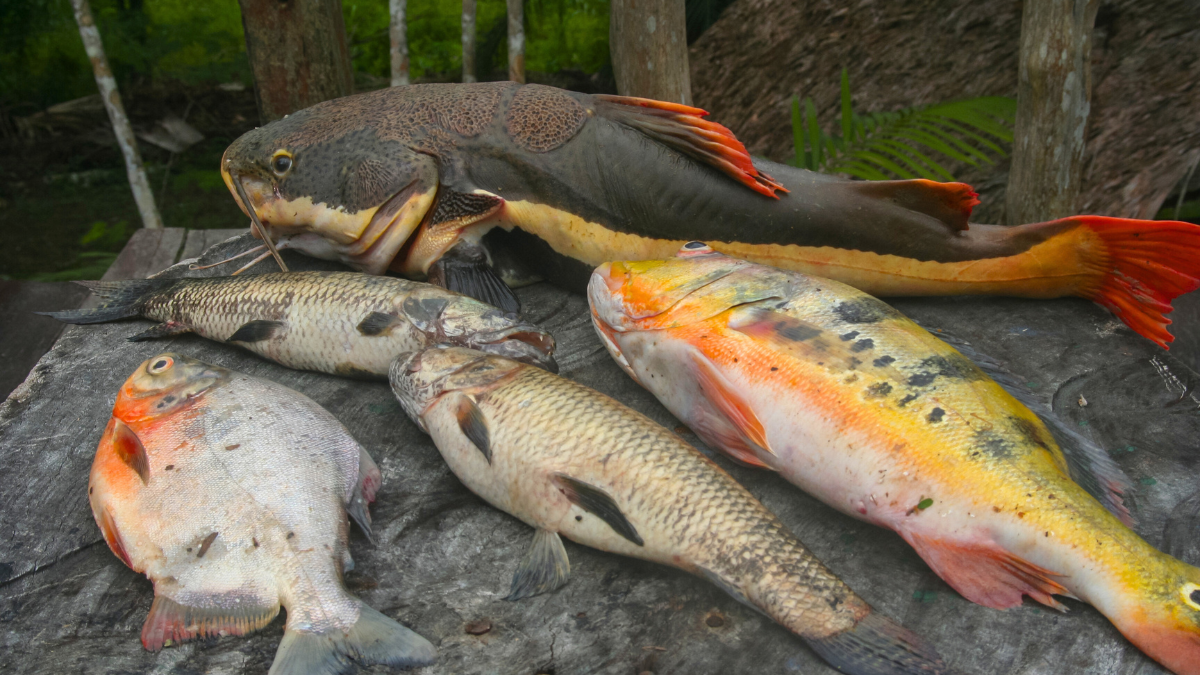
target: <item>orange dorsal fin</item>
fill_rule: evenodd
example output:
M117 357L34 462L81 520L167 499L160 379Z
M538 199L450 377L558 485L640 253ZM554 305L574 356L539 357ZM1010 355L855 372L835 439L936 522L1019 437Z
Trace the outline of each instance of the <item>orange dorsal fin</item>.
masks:
M708 115L707 111L689 106L642 98L610 95L595 95L596 111L599 115L633 128L651 138L722 172L760 194L777 199L777 192L789 192L782 185L755 167L747 150L729 129L720 124L703 119Z
M996 609L1006 609L1020 605L1024 595L1060 611L1066 611L1066 607L1054 599L1054 595L1071 596L1069 590L1052 578L1062 576L1026 561L992 542L969 542L947 541L924 535L900 531L902 535L933 570L965 598L980 605Z
M148 457L145 449L138 435L118 418L114 418L111 437L112 447L115 453L123 462L137 473L144 484L148 484L150 478Z
M968 230L968 222L974 207L980 203L977 194L970 185L954 182L943 183L925 179L888 181L861 181L854 184L855 191L862 196L888 200L904 208L931 216L942 222L955 231Z
M142 641L145 648L153 652L161 650L165 644L178 643L198 637L230 635L240 636L258 630L270 623L279 612L279 604L260 597L240 597L232 601L230 597L212 596L212 607L191 607L180 604L162 595L156 595L142 630Z
M736 459L750 465L762 467L768 466L756 455L760 453L774 455L767 440L765 428L750 405L706 357L698 354L693 354L693 364L698 384L705 398L738 433L742 438L718 438L721 448Z

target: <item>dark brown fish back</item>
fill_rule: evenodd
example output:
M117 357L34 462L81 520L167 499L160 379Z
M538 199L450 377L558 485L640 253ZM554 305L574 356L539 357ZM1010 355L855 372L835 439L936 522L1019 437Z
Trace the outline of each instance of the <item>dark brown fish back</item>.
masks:
M588 120L589 111L574 98L562 90L540 85L527 85L517 90L507 108L505 119L505 128L512 140L521 148L533 152L545 152L556 149L574 137Z

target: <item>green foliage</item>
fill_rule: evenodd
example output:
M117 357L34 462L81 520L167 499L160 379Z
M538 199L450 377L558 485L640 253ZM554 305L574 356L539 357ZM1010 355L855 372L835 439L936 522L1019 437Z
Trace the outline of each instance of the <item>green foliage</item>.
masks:
M842 73L839 124L841 134L827 134L820 127L812 97L805 97L803 113L799 97L794 97L792 103L792 122L795 152L794 165L816 171L845 174L859 179L874 180L924 178L941 181L953 181L954 177L935 156L952 159L972 166L995 163L993 158L1006 156L1004 145L1011 143L1016 104L1014 99L1002 97L983 97L904 109L899 111L859 115L853 111L848 74L844 69Z
M77 255L73 267L61 271L42 273L31 276L30 280L46 282L99 279L113 263L119 254L115 252L102 250L85 250ZM114 224L97 220L79 240L80 245L87 249L109 249L121 247L129 237L129 225L124 221L119 221Z

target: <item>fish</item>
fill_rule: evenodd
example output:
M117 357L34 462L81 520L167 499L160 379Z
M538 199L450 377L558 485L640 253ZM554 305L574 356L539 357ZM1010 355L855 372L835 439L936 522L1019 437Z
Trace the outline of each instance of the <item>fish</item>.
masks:
M506 358L458 347L434 347L397 358L389 382L403 409L432 439L451 469L468 488L489 503L535 528L533 543L512 578L508 599L516 600L557 589L569 580L570 565L561 536L597 549L680 568L709 580L739 601L773 619L803 639L821 657L844 672L859 675L950 673L950 669L924 639L874 610L819 561L754 496L703 454L648 418L583 385Z
M1200 226L1184 222L1138 220L1082 215L1008 227L968 222L978 197L969 185L925 180L855 181L750 157L740 140L697 107L630 97L582 94L541 85L500 82L394 87L323 102L244 134L228 147L221 160L221 174L242 210L262 224L267 240L376 275L390 269L411 278L443 277L447 287L513 311L519 302L488 269L489 250L511 249L545 279L582 293L595 266L608 261L666 258L691 239L703 241L715 250L755 262L838 280L876 296L982 294L1045 298L1076 295L1102 304L1137 332L1165 348L1173 338L1167 328L1172 298L1200 287Z
M351 671L351 662L407 668L434 663L436 650L427 640L353 596L343 585L343 573L353 565L347 547L350 516L370 534L369 504L380 484L380 472L369 455L333 416L310 399L283 386L168 352L144 361L123 384L99 444L89 477L88 498L96 521L111 551L129 568L148 577L154 584L154 600L140 637L149 652L193 638L248 634L269 625L283 607L288 611L284 633L270 671L271 675L330 675Z
M386 379L390 363L397 355L441 341L504 355L555 371L554 338L541 329L476 300L436 286L402 279L349 272L291 272L227 277L80 282L103 300L97 308L41 313L68 323L88 324L140 317L159 322L152 328L127 338L135 342L192 332L211 340L237 345L286 367L370 379Z
M897 532L941 578L968 600L997 610L1019 606L1024 596L1062 611L1059 595L1089 602L1146 654L1179 675L1200 675L1200 570L1156 549L1131 530L1114 461L1094 445L1072 463L1041 418L972 360L880 300L839 282L734 259L694 241L669 260L608 262L595 270L589 286L589 302L596 332L618 364L706 443L743 463L775 471L806 492L845 514ZM1089 472L1100 501L1071 477L1076 471Z

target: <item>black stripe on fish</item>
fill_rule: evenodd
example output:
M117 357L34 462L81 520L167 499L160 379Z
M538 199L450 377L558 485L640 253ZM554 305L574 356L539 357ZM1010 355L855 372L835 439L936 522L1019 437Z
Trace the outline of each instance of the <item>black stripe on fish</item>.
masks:
M285 327L285 323L281 321L263 320L255 320L243 325L231 336L225 341L230 342L241 342L252 343L267 340L273 337Z
M462 432L483 455L490 465L492 461L492 455L490 447L490 436L484 415L475 403L468 396L462 395L457 405L456 418Z
M607 493L600 489L561 473L556 473L552 480L567 499L586 511L602 519L617 533L639 546L644 546L644 541L613 500Z
M379 336L386 332L399 321L399 317L381 312L373 311L366 316L356 327L357 331L364 336Z

